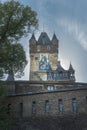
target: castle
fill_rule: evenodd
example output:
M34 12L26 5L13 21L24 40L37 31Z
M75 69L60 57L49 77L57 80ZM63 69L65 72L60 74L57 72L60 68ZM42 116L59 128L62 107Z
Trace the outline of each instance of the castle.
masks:
M8 85L8 96L7 101L8 113L13 115L17 117L21 117L44 116L55 116L68 115L72 115L81 114L79 113L87 114L87 83L80 83L75 81L75 71L73 68L72 64L70 63L69 69L67 70L64 69L61 64L58 57L59 47L59 41L54 33L51 41L50 39L46 32L42 32L37 41L33 33L31 38L29 41L30 64L30 80L28 81L6 81L6 85Z
M35 80L38 81L63 81L61 82L65 81L70 82L68 81L73 82L75 81L74 70L71 64L70 65L69 69L67 70L65 70L61 65L59 60L58 62L58 53L59 45L59 41L54 33L52 40L50 40L46 32L42 32L38 39L38 41L36 41L34 34L32 36L30 40L30 48L29 46L30 50L30 80L35 81Z

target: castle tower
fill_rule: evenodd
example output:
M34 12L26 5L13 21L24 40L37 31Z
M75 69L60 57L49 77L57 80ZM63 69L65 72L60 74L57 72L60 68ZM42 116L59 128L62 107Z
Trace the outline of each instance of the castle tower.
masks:
M52 38L52 40L50 40L50 39L46 32L42 32L39 37L37 41L33 33L32 36L29 42L30 42L29 46L30 52L30 80L33 81L55 81L62 82L60 81L69 82L74 82L75 80L75 76L74 74L75 72L70 62L70 66L68 70L65 70L61 65L59 60L58 62L58 53L59 45L59 41L56 36L54 32L54 34Z
M47 72L52 70L55 70L57 66L58 54L58 39L57 39L55 34L54 33L53 37L51 41L46 32L42 32L39 37L38 40L36 40L34 34L32 36L29 42L30 42L29 49L30 47L30 80L38 80L36 81L42 80L46 81L47 79Z

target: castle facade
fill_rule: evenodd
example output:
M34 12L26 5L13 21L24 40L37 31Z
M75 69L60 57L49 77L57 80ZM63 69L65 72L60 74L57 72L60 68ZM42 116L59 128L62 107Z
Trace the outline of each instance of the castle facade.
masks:
M30 52L29 50L30 56L30 80L28 81L6 81L6 85L8 85L8 94L7 101L8 113L18 117L22 117L41 116L53 116L72 115L76 115L82 113L87 114L87 83L83 83L77 82L75 80L75 71L73 68L72 64L70 63L69 69L67 70L64 69L61 64L58 57L59 47L59 41L54 33L51 41L50 39L46 32L42 32L37 41L33 33L33 35L29 41L29 46Z

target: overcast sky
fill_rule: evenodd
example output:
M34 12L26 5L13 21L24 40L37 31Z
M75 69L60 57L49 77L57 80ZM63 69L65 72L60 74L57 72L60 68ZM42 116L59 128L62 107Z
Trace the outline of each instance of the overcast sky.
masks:
M79 82L87 82L87 0L18 0L23 4L25 4L31 6L33 10L34 10L37 12L39 21L39 28L35 33L36 39L38 39L38 37L43 30L43 24L44 26L44 31L47 32L48 36L49 36L51 40L54 32L59 40L59 59L61 62L62 65L66 70L69 66L70 62L70 60L72 64L76 74L76 81ZM28 54L28 41L31 35L31 33L28 38L23 39L22 43L25 47L26 52L27 50L27 56ZM25 70L25 76L21 79L28 80L29 76L28 72L29 70L29 64L28 64ZM3 0L1 1L5 1L7 0Z

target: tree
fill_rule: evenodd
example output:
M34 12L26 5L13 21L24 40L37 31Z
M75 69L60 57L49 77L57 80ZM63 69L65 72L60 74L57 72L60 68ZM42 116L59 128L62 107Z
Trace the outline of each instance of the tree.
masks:
M25 36L35 28L37 28L38 24L37 16L36 12L31 9L31 7L22 5L22 4L16 1L12 0L7 2L1 3L0 1L0 77L2 77L5 72L10 74L11 73L19 75L22 74L24 68L27 62L26 59L25 53L22 46L20 44L16 44L14 43L18 43L20 39L24 36Z
M21 75L22 76L23 75L23 71L27 63L26 56L25 52L22 45L20 44L9 44L8 42L7 46L6 44L3 52L5 56L6 54L6 60L4 56L5 61L3 63L3 58L2 61L2 66L3 64L2 69L4 65L5 74L6 73L10 74L8 75L12 74L14 76L20 76Z
M11 43L19 40L22 36L27 34L27 33L31 32L32 28L36 28L38 25L38 21L36 17L37 17L37 16L36 12L31 9L31 7L27 6L25 6L21 4L20 3L13 0L3 3L0 3L0 44L7 41L11 42Z
M22 45L18 43L17 44L13 44L9 43L6 42L4 46L2 48L0 52L0 71L1 77L3 73L6 73L13 76L13 77L16 76L21 76L23 75L23 71L27 63L26 56L25 52Z

